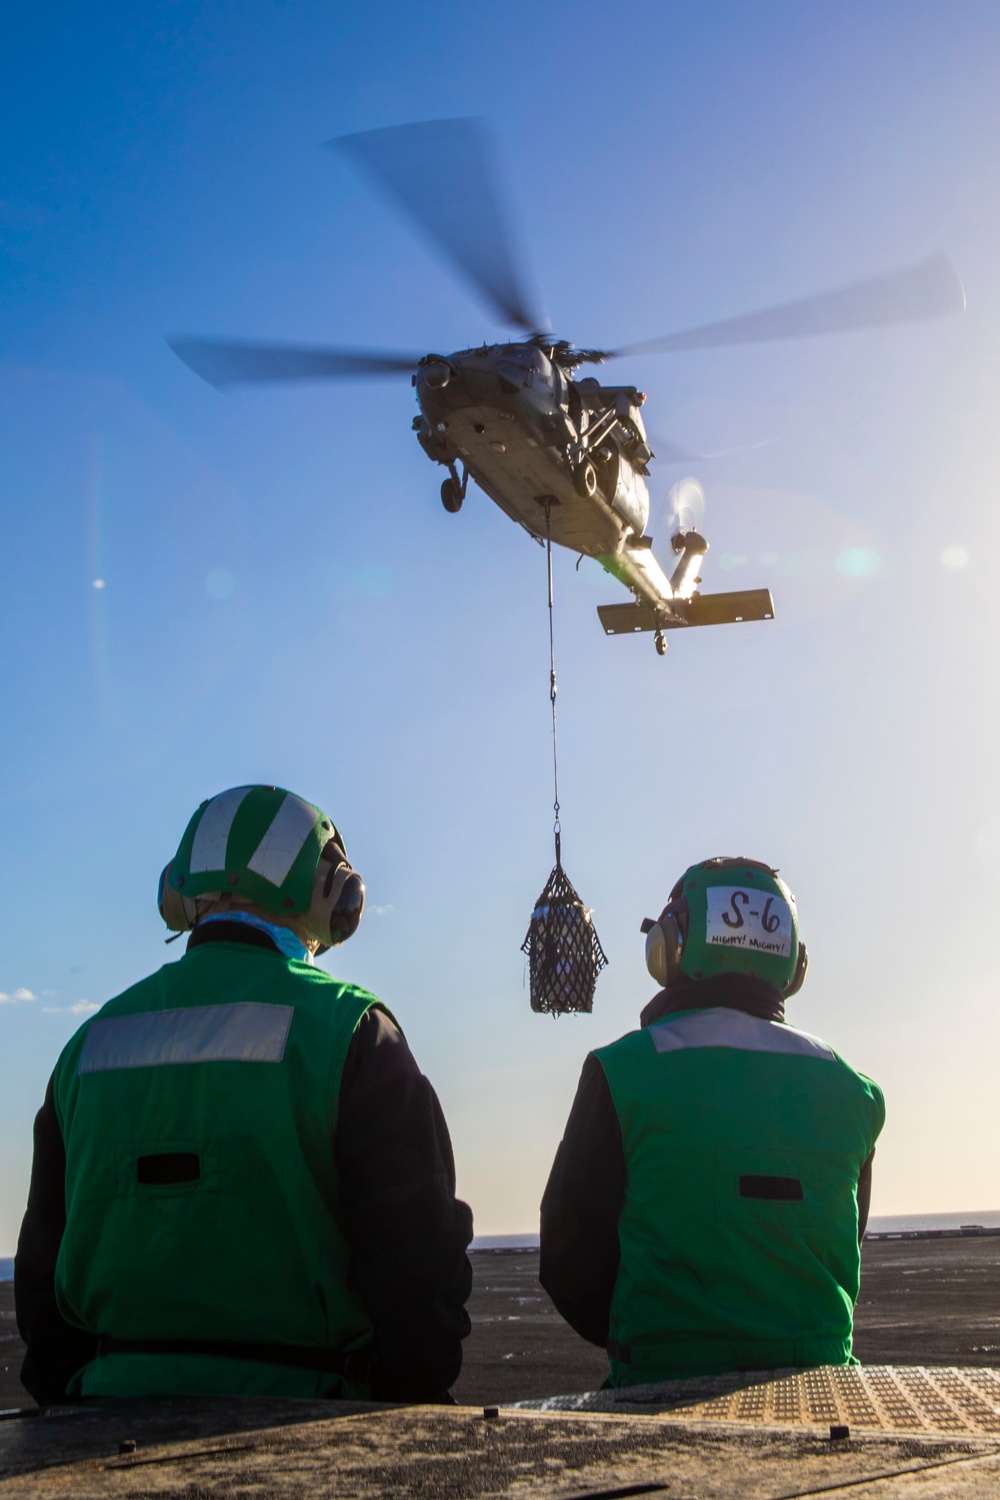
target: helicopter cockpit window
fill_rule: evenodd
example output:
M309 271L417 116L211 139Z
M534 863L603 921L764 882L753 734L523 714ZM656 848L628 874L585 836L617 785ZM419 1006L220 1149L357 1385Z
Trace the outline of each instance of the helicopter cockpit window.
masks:
M536 377L544 384L550 384L550 374L553 368L544 351L536 346L528 348L524 353L531 370L531 384Z
M565 397L569 411L570 417L578 434L584 432L589 424L589 412L583 405L577 383L573 379L566 380Z
M502 358L498 366L498 372L502 382L508 383L519 390L525 385L527 373L521 363L509 358Z

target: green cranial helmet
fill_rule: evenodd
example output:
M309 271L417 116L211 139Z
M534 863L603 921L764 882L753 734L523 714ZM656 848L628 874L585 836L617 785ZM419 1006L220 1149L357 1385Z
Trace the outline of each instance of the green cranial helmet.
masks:
M798 990L804 978L807 960L805 946L801 943L794 895L773 868L747 858L716 857L691 866L678 881L658 925L662 928L667 918L674 918L678 939L676 965L680 975L698 981L725 974L750 975L788 996Z
M168 926L176 931L188 930L201 917L207 903L228 899L233 905L252 907L301 928L323 948L342 941L357 928L364 902L364 885L348 863L340 833L324 811L280 787L253 785L229 789L202 803L187 825L176 854L161 876L158 906Z

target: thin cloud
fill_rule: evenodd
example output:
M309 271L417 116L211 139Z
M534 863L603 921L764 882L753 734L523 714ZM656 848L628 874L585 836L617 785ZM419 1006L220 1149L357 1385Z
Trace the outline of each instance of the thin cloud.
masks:
M45 1014L89 1014L100 1010L99 1005L84 998L79 1000L70 1006L58 1007L44 1006L41 1011Z
M19 987L13 993L0 992L0 1004L14 1004L35 1001L37 997L30 989L23 987Z
M394 906L390 903L385 905L377 905L371 908L374 915L380 917L386 915L394 910Z

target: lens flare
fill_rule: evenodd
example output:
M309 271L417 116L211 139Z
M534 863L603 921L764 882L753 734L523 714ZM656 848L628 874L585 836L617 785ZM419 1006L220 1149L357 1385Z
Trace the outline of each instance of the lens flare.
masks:
M107 481L106 440L96 435L90 440L84 482L85 526L87 571L92 581L91 603L89 607L92 662L98 698L104 716L111 712L113 697L108 612L108 605L105 600Z
M845 577L862 580L873 577L881 570L881 558L876 549L867 547L850 547L838 553L835 559L835 568Z
M212 569L205 577L205 590L211 598L221 602L228 599L235 593L236 583L234 576L230 570L222 567Z

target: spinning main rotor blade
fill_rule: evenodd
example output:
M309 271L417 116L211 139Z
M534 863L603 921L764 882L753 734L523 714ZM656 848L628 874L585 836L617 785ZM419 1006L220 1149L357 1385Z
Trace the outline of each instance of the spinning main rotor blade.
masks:
M667 465L699 463L725 457L740 455L758 450L771 445L778 440L774 438L761 439L748 444L696 453L681 447L671 441L647 428L647 438L653 447L656 459Z
M530 305L524 293L512 251L487 137L479 120L457 118L380 129L333 139L325 144L333 148L344 146L445 252L501 316L503 321L531 331L544 327L544 319Z
M167 340L171 348L195 373L217 388L239 383L412 374L423 355L346 349L276 345L257 345L248 343L179 338Z
M652 432L647 428L647 440L653 448L656 459L666 464L689 464L702 461L705 455L695 453L678 445L661 435Z
M803 337L890 325L962 312L965 306L964 287L947 257L938 256L902 271L845 286L826 293L767 308L751 314L701 326L656 339L639 342L614 351L615 356L644 353L672 352Z

